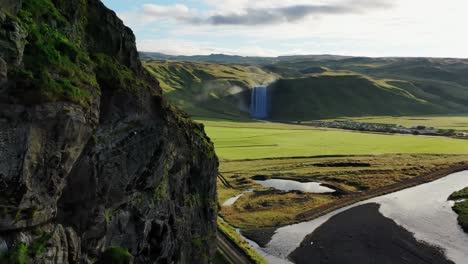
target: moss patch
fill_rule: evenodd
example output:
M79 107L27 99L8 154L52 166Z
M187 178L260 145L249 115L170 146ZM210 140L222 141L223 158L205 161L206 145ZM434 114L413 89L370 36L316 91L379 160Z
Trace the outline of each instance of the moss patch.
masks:
M23 243L19 243L18 245L9 252L2 255L0 258L1 263L20 264L29 264L30 262L28 254L28 247Z
M18 15L18 21L20 25L27 34L27 42L24 55L24 67L15 69L12 77L19 82L17 89L18 96L29 103L37 103L53 101L70 101L83 106L90 106L93 93L98 93L98 86L93 69L93 64L79 42L71 41L71 35L66 33L66 28L71 27L50 0L25 0L21 10Z
M108 89L113 89L117 90L121 89L130 92L135 92L142 88L150 89L149 85L144 81L136 77L133 71L132 71L127 67L121 64L115 59L110 56L101 53L99 54L95 54L91 57L96 64L96 73L97 79L101 87Z
M39 237L33 241L33 242L29 247L23 242L19 243L13 248L9 251L1 255L0 256L0 263L19 264L28 264L33 263L31 260L38 256L42 255L46 250L47 244L51 237L51 234L40 231L38 235Z
M117 264L128 264L131 262L132 256L128 250L119 246L112 246L107 249L102 255L100 259L97 263L100 264L110 264L108 263Z

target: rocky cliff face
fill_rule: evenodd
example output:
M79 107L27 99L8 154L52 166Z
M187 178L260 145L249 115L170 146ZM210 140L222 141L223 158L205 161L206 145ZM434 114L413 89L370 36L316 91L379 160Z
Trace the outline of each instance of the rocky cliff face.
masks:
M109 10L98 0L0 0L0 263L208 263L214 251L216 228L216 178L218 162L211 143L204 133L202 126L192 122L182 113L165 103L157 82L144 71L139 61L133 33Z

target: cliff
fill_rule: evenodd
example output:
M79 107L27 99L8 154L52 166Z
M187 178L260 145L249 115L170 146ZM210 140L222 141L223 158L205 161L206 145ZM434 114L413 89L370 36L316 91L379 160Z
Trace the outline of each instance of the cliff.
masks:
M203 127L190 121L187 116L165 102L159 84L143 68L139 60L132 31L98 0L0 0L0 263L208 263L215 249L216 221L216 179L218 163L212 144L203 131Z

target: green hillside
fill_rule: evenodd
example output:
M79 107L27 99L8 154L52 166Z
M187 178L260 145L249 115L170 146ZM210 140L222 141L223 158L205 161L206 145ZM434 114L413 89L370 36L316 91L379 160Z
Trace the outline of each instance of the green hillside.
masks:
M249 94L247 91L250 87L270 83L278 77L275 75L255 66L212 64L213 63L195 62L161 61L148 61L143 64L147 70L158 79L167 97L170 101L194 116L201 117L234 118L248 118Z
M406 115L407 114L424 114L442 111L439 107L416 97L404 89L391 85L381 80L375 80L371 78L360 75L351 74L347 75L327 75L329 74L299 78L281 79L272 86L270 91L272 99L271 119L290 120L303 120L344 116Z
M465 77L468 73L468 61L459 59L401 58L372 58L321 56L297 56L255 61L257 66L232 64L233 58L228 56L213 56L205 57L211 59L215 57L226 63L217 63L193 61L161 60L153 60L146 58L144 64L147 70L156 77L170 100L193 116L214 118L249 119L248 109L250 100L249 88L263 84L271 84L271 100L272 106L271 119L280 120L306 120L345 117L403 115L446 115L468 113L468 81Z
M410 93L416 97L436 105L438 109L434 109L433 114L441 114L464 113L468 113L468 78L468 60L460 59L428 58L372 58L357 57L338 60L322 60L320 61L307 59L283 62L274 66L267 66L280 75L295 73L299 73L313 67L323 67L333 71L349 71L372 77L374 79L385 80L387 84L403 89ZM418 114L418 110L416 112L412 114Z

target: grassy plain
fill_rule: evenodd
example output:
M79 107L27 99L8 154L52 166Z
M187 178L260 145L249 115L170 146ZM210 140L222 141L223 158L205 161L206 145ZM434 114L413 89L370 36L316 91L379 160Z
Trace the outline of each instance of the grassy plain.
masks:
M255 122L212 121L198 121L205 124L206 131L215 144L217 155L223 160L261 159L268 158L295 157L330 155L366 155L401 154L468 154L468 140L463 140L447 138L419 137L403 135L389 135L362 133L329 129L319 129L310 127L281 124L274 124Z
M234 189L225 187L220 181L218 185L219 204L251 188L254 192L245 193L233 206L222 206L220 212L226 221L235 226L244 229L251 229L280 226L297 222L297 216L306 211L328 204L341 198L335 195L294 192L284 192L262 187L254 181L253 177L277 178L301 181L314 181L332 185L349 194L380 188L468 160L468 140L426 137L372 134L329 129L319 129L307 126L257 122L238 122L212 119L198 121L205 124L206 131L214 142L217 153L221 160L220 171Z
M429 173L468 160L468 155L402 154L387 154L383 155L372 155L333 157L314 157L226 161L221 163L220 170L223 175L236 189L229 189L219 183L218 187L220 204L229 198L241 194L242 190L251 189L256 191L249 193L245 193L233 206L225 206L221 207L221 213L228 222L240 228L249 229L280 226L297 222L297 216L304 212L332 202L343 197L365 191L370 191L407 180L417 176ZM317 194L294 192L283 192L265 188L255 182L252 178L260 176L267 178L277 178L308 182L309 181L319 182L332 185L348 194L340 196L325 194Z

